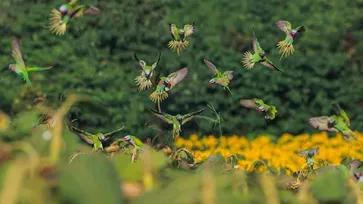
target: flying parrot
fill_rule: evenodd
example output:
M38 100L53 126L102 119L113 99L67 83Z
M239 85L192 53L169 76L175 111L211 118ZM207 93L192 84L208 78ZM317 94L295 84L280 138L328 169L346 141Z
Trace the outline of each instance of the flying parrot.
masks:
M243 63L245 68L247 69L251 69L254 67L255 63L260 63L266 67L273 70L277 70L282 72L284 71L280 69L271 62L267 57L265 52L261 47L258 42L254 32L253 30L253 40L252 42L253 46L254 54L251 54L251 52L247 51L244 55L242 59L242 63Z
M270 105L263 103L265 102L261 99L255 98L253 99L241 99L240 102L241 105L247 108L249 108L257 110L258 112L262 112L265 113L265 119L269 120L273 120L275 117L277 112L278 112L275 106Z
M173 134L173 138L175 138L179 137L181 130L182 125L193 119L193 118L205 110L203 109L183 115L179 114L175 115L171 115L166 113L160 112L153 110L151 110L155 116L156 116L169 124L171 124L173 125L173 129L172 134Z
M42 71L52 68L51 66L49 67L41 67L33 66L35 67L27 66L26 66L22 57L22 55L19 43L18 41L14 39L12 42L12 55L15 60L16 63L14 64L10 64L8 68L17 74L30 86L32 86L32 84L29 77L29 72Z
M184 25L184 28L182 29L178 29L175 24L170 24L170 31L173 38L173 40L169 41L168 46L172 51L176 51L178 55L179 55L181 51L189 46L189 41L186 39L194 33L194 28L195 24L193 21L192 25L188 24Z
M81 134L79 135L83 140L92 145L93 145L93 150L97 151L98 150L103 150L103 146L102 142L106 141L114 134L122 130L125 127L122 127L118 129L105 134L101 133L92 134L87 132L83 130L81 130L73 126L72 127L72 128L80 132Z
M307 165L311 167L314 165L314 157L319 151L319 147L314 147L316 148L305 149L307 150L300 151L297 153L298 155L306 158Z
M180 69L177 71L170 74L166 77L164 76L160 78L160 80L157 85L154 92L150 95L150 99L151 101L160 103L168 97L168 93L166 93L185 78L188 72L188 68L186 67L181 69Z
M80 5L77 2L77 0L72 0L68 3L64 4L60 6L59 10L53 8L51 12L50 22L49 29L54 33L57 35L62 35L66 32L67 26L67 25L71 19L75 17L75 18L83 16L84 14L93 15L99 15L100 11L98 8L92 6Z
M281 20L276 22L277 27L281 30L286 34L286 38L278 43L277 46L281 55L281 56L280 60L282 57L286 57L291 55L294 53L294 49L293 44L294 40L304 32L306 31L305 26L298 26L297 28L293 29L291 27L291 23L288 21Z
M321 131L337 132L341 132L343 135L345 140L350 141L353 139L357 139L353 131L349 128L350 124L350 120L348 116L345 111L341 109L339 105L334 103L332 105L336 113L337 114L335 114L331 116L327 116L313 117L309 119L309 122L312 127L317 129Z
M228 85L230 85L229 84L233 78L233 71L229 71L221 72L216 68L214 64L213 64L209 61L205 59L204 60L205 64L208 66L214 75L214 76L209 82L211 85L216 83L223 87L223 89L227 89L232 95L232 93Z
M159 52L158 58L156 62L154 62L151 66L146 64L146 62L142 60L140 60L137 56L135 52L134 54L135 60L137 60L139 64L139 67L141 71L141 75L137 76L135 79L135 81L138 86L139 91L142 91L151 87L152 85L152 83L151 78L153 77L155 70L155 69L158 64L160 60L161 53Z
M124 142L125 141L129 144L133 146L134 146L134 148L142 150L144 145L142 141L138 138L135 136L130 135L126 135L124 138Z

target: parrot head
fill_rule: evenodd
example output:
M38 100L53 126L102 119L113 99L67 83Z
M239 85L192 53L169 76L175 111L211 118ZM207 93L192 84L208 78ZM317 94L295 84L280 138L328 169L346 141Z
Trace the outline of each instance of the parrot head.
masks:
M178 114L177 113L176 117L179 122L183 121L182 120L182 115Z
M261 112L262 112L266 111L265 107L265 103L260 99L255 99L255 102L258 107L258 111Z
M131 141L131 139L130 135L126 135L124 138L125 141L127 142Z
M69 9L67 4L64 4L60 6L59 10L62 16L66 15L68 13Z
M263 51L262 50L259 54L260 57L263 58L266 56L265 52Z
M297 30L293 29L291 31L291 36L294 37L295 37L296 33L297 35Z
M216 84L216 78L212 78L209 82L210 85L214 84L215 82Z
M102 141L105 140L105 136L101 133L97 133L96 135L98 139Z
M9 64L8 67L10 70L15 71L16 69L16 65L14 64Z
M170 85L171 81L170 78L166 77L165 78L164 82L168 85Z

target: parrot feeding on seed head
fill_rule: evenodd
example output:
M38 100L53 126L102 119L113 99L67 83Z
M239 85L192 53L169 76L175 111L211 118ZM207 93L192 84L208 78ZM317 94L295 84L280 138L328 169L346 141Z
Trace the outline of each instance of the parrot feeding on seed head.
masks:
M341 132L343 135L345 140L350 141L354 138L356 141L356 137L353 131L349 128L350 124L350 120L346 112L342 109L341 109L339 105L334 103L332 105L336 114L335 114L331 116L327 116L313 117L309 119L309 122L312 127L317 129L321 131L337 132Z
M253 46L254 54L251 54L248 50L244 55L242 61L243 64L246 69L251 69L254 67L255 63L260 63L266 67L270 69L275 70L282 72L284 71L280 69L271 62L267 57L265 52L261 47L258 42L254 32L253 30L253 40L252 42Z
M179 114L175 115L171 115L166 113L155 111L156 110L151 110L155 116L156 116L169 124L172 124L173 126L173 138L175 138L179 137L181 130L182 125L193 119L193 118L205 110L203 109L183 115Z
M255 98L253 99L241 99L240 102L241 105L247 108L249 108L257 110L257 111L265 113L265 119L272 120L275 118L277 112L278 112L275 106L270 105L263 103L265 102L261 99Z
M160 78L160 80L157 85L154 92L150 95L150 100L154 102L161 102L167 98L168 97L168 93L167 92L171 90L171 89L185 78L188 72L188 68L186 67L170 74L166 77L164 76Z
M298 26L297 28L293 29L291 27L291 23L288 21L281 20L277 22L276 23L277 27L281 30L286 34L286 38L282 41L280 41L277 45L280 55L281 53L281 58L284 57L286 57L291 55L294 53L294 49L293 44L294 40L304 32L306 31L305 26Z
M172 51L175 51L175 49L178 55L179 55L182 49L187 48L189 45L189 41L186 39L194 33L194 25L195 25L194 21L192 25L188 24L183 26L185 27L182 29L178 29L175 24L170 24L170 31L173 38L173 40L169 41L168 46Z
M211 84L215 84L215 83L220 85L221 86L225 89L227 89L232 95L232 93L228 85L229 85L234 76L233 75L233 71L229 71L221 72L216 68L214 64L213 64L209 61L205 59L204 60L205 64L209 67L212 72L213 72L214 76L209 82Z
M53 8L51 12L50 22L49 29L54 33L57 35L62 35L66 32L67 26L67 25L72 18L80 17L84 15L84 14L93 15L99 15L100 11L98 8L92 6L80 5L77 2L77 0L71 0L69 3L61 5L58 10Z
M135 136L130 135L126 135L124 138L124 141L128 142L127 143L132 145L133 146L135 147L133 148L140 149L142 150L144 145L142 141L138 138Z
M32 86L32 84L29 77L29 72L42 71L52 68L51 66L49 67L34 67L26 66L22 57L22 55L19 43L18 41L14 39L12 42L12 55L15 60L16 63L14 64L10 64L8 68L17 74L30 86Z
M160 60L161 53L159 52L158 58L156 62L154 62L151 66L146 64L146 62L142 60L140 60L137 56L135 52L134 54L135 60L137 60L139 64L139 66L141 70L141 75L137 76L135 79L135 81L138 86L139 91L142 91L151 87L152 86L152 82L151 79L153 76L155 72L155 69L158 64Z

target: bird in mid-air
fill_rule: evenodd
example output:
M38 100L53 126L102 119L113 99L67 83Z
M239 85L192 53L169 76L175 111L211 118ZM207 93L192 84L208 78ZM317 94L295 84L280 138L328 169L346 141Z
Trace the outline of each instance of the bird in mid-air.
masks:
M166 77L164 76L160 78L160 80L157 85L154 92L149 97L151 101L160 103L168 97L168 93L166 93L185 78L188 72L188 68L186 67L181 69L180 69L170 74Z
M156 62L155 62L151 65L147 65L145 61L144 60L140 60L134 52L134 56L137 61L138 61L139 67L142 73L135 78L135 82L138 86L139 91L142 91L149 88L153 85L151 79L153 76L155 72L155 69L158 64L160 60L161 53L159 52L158 58Z
M269 120L273 120L276 116L277 111L278 112L276 107L271 105L266 104L262 99L255 98L253 99L241 99L240 102L241 105L247 108L249 108L257 110L258 112L262 112L265 113L265 119Z
M308 166L312 167L314 164L314 157L319 151L319 147L314 147L316 148L312 148L297 152L297 156L298 155L302 157L305 157L306 161Z
M15 64L11 64L9 65L9 69L10 69L17 74L30 86L32 86L32 84L29 77L29 72L43 71L52 68L51 66L49 67L48 67L26 66L22 57L22 55L19 43L15 38L12 42L12 55L15 60Z
M57 35L62 35L66 32L67 28L67 25L71 19L83 16L84 15L99 15L100 11L98 8L91 6L81 5L77 3L77 0L72 0L68 3L64 4L59 7L59 10L53 8L51 12L50 23L49 27L48 27L51 31Z
M190 43L188 43L190 42L186 39L194 33L194 27L195 23L193 21L192 25L188 24L184 25L184 28L182 29L178 29L175 24L170 24L170 31L173 38L173 40L169 41L168 46L172 51L176 51L178 55L179 55L182 50L188 47Z
M357 139L353 131L349 128L350 124L350 120L346 112L342 109L340 107L338 104L334 103L335 104L332 104L335 114L331 116L325 116L313 117L309 119L309 122L312 127L317 129L321 131L338 132L342 133L342 136L343 134L345 140L350 141L353 139Z
M179 114L175 115L171 115L163 112L159 112L154 110L151 110L155 116L156 116L169 124L172 124L173 126L173 133L172 131L173 138L175 138L179 137L181 130L182 125L193 119L193 118L205 110L203 109L183 115Z
M232 95L232 93L230 89L229 86L228 86L233 78L233 71L228 71L222 72L218 70L214 64L209 61L205 59L204 60L205 64L209 67L212 72L213 72L214 76L209 82L211 84L218 84L229 91Z
M301 36L303 32L305 32L306 29L305 26L299 26L296 28L292 29L291 27L291 23L288 21L281 20L276 22L277 27L281 30L286 34L286 38L283 40L278 42L277 47L279 50L280 55L281 53L281 58L284 57L286 57L291 55L294 53L294 49L293 42L299 37L297 36Z
M253 46L254 54L250 54L252 53L248 51L244 53L242 60L242 64L243 63L245 68L247 69L251 69L254 67L255 63L260 63L266 67L270 69L279 71L283 72L284 71L280 69L271 62L267 57L265 52L261 47L255 35L254 30L253 32L253 38L252 42Z

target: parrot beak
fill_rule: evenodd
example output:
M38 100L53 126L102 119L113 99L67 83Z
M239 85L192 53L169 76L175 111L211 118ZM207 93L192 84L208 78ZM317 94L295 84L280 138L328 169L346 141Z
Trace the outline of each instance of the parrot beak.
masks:
M262 109L258 109L258 113L259 111L260 113L264 111Z

